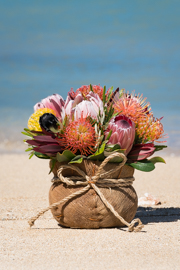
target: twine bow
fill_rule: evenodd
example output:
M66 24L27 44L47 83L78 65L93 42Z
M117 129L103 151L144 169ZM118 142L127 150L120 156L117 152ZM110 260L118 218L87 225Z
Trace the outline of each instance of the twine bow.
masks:
M57 172L58 178L57 177L52 180L54 182L60 182L64 183L68 186L86 186L81 189L71 194L60 201L54 203L48 207L39 212L36 216L31 218L28 222L31 228L34 224L35 220L39 218L42 215L49 210L74 198L77 196L81 195L86 192L91 188L93 188L100 198L104 204L122 223L128 227L129 232L135 231L136 232L140 231L144 226L139 218L132 220L130 224L121 217L110 203L106 199L103 194L98 187L119 187L132 185L135 177L131 177L123 179L108 179L112 172L115 172L119 170L123 167L127 160L126 156L124 154L116 152L107 157L100 165L97 172L94 176L90 176L86 175L84 171L73 165L61 165ZM108 163L110 159L116 157L120 157L124 160L117 166L108 172L102 173L104 166ZM62 173L64 169L71 169L77 172L80 176L63 177Z

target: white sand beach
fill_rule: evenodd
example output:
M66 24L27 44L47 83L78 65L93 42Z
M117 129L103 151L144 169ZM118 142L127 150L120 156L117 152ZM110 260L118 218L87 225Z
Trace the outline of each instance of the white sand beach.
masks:
M28 159L28 155L24 154L1 154L0 159L0 200L1 204L0 215L0 255L1 269L74 269L103 269L173 269L180 269L180 175L179 170L180 156L165 157L166 164L157 163L155 171L147 173L136 171L134 186L139 197L143 196L147 192L157 197L162 204L151 207L139 207L136 216L140 218L144 225L143 231L136 233L127 232L127 228L93 229L72 229L60 227L52 216L50 211L46 213L36 221L34 226L30 228L27 220L48 205L48 194L51 183L52 175L48 175L49 169L48 164L48 160L41 160L36 158Z

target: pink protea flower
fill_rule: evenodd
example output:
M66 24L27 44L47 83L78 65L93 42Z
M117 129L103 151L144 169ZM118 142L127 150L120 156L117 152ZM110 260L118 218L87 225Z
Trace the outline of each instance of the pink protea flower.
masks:
M54 94L50 96L49 96L46 98L42 100L34 106L34 111L35 111L41 108L49 108L55 111L57 118L60 119L62 118L62 109L64 105L65 102L63 98L58 94Z
M137 144L133 146L127 157L128 157L128 160L132 161L132 162L141 160L145 159L149 157L154 154L155 148L153 143L148 143L146 144Z
M57 141L67 149L71 150L74 154L77 154L78 152L82 155L87 155L91 154L96 150L94 149L96 142L95 128L91 125L90 120L86 119L81 116L81 118L69 123L66 128L65 127L64 133L60 139L57 138Z
M67 97L64 107L64 113L72 118L74 115L74 120L80 119L81 117L86 118L89 116L92 118L97 120L98 118L98 114L103 115L104 111L103 107L103 103L98 94L92 93L94 92L89 92L89 94L85 97L80 93L73 99L72 100L70 96Z
M108 135L110 130L112 130L112 133L110 138L107 144L119 144L121 148L122 149L126 149L125 154L127 155L131 149L132 148L135 137L135 124L127 117L123 115L122 115L114 117L110 121L107 130L106 129L105 134L106 138L107 136Z

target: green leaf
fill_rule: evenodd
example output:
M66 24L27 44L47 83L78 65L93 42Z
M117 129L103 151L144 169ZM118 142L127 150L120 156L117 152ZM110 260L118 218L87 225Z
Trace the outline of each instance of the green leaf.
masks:
M26 149L25 152L27 152L33 150L32 146L31 148Z
M149 172L155 169L155 168L154 164L150 161L146 159L145 160L139 161L138 161L134 163L126 164L129 165L138 170L146 172Z
M84 157L85 159L86 157L81 155L78 155L74 157L69 163L82 163Z
M37 132L30 132L32 131L27 128L24 128L24 131L26 132L21 132L22 134L32 137L36 136L37 135L41 135L36 133Z
M36 157L37 156L38 158L45 159L50 159L50 157L46 155L35 151L34 153Z
M109 163L119 163L123 161L123 158L121 157L116 157L112 158L110 161L109 159ZM116 151L115 150L115 152L116 152Z
M124 155L125 149L117 149L112 151L106 151L105 149L104 153L105 157L106 157L116 152L121 153L123 153ZM123 161L123 158L122 157L118 157L118 156L113 158L108 162L113 163L119 163ZM118 145L114 145L115 147Z
M106 138L107 142L110 138L112 133L112 130L110 130Z
M69 150L64 150L62 154L59 153L59 151L56 155L56 159L59 161L57 162L69 162L70 161L75 157L77 156L74 154Z
M125 89L121 89L119 93L119 97L120 99L125 92Z
M67 121L67 115L65 115L63 122L63 126L65 126Z
M35 134L32 133L29 129L26 128L24 128L24 131L21 132L24 135L29 136L29 137L33 137ZM25 131L25 132L24 132Z
M34 153L34 151L30 153L29 158L30 159L33 157Z
M104 134L103 136L102 134L98 140L98 141L99 146L102 142L104 138Z
M33 137L33 135L29 133L25 132L21 132L22 134L30 137Z
M105 148L106 151L110 151L111 152L115 150L121 149L119 144L107 144Z
M90 91L94 92L93 91L93 88L91 84L90 85Z
M30 129L26 128L24 128L24 131L29 132L31 132Z
M104 86L103 91L103 104L105 104L106 100L106 94L105 96L106 90L106 86Z
M88 157L88 159L95 160L100 160L100 161L104 160L104 152L105 146L107 141L104 141L99 149L92 155Z
M62 154L64 155L71 160L71 159L75 157L76 155L69 150L64 150Z
M109 93L107 103L110 99L113 91L113 86L109 89Z
M162 163L166 163L164 159L160 157L154 157L148 160L150 161L154 164L158 162Z
M51 162L52 165L50 170L49 173L50 174L53 170L56 163L56 159L52 158L51 161L52 159L52 164Z
M155 151L159 151L165 148L167 148L167 146L163 145L154 145L155 149Z

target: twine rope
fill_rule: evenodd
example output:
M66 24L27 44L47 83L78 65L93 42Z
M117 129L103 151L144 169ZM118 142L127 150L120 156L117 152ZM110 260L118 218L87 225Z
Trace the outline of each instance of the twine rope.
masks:
M31 218L28 222L30 226L33 226L35 221L42 215L49 210L74 198L81 195L86 192L91 188L93 188L100 198L104 204L122 223L128 227L129 232L135 231L136 232L140 231L144 226L139 218L133 220L129 223L121 217L110 203L106 199L103 194L98 187L110 187L108 188L127 186L132 185L135 177L131 177L123 179L112 179L108 178L112 172L115 172L119 170L123 167L127 160L126 156L121 153L115 152L107 157L101 164L98 169L97 173L93 176L86 175L84 171L75 166L70 164L68 165L63 165L58 169L57 174L58 177L53 178L52 182L60 182L64 183L68 186L86 186L81 189L73 193L61 200L40 211L37 215ZM104 173L102 173L103 169L108 162L115 157L120 157L124 160L115 168ZM80 176L63 177L62 173L64 169L71 169L77 172Z

